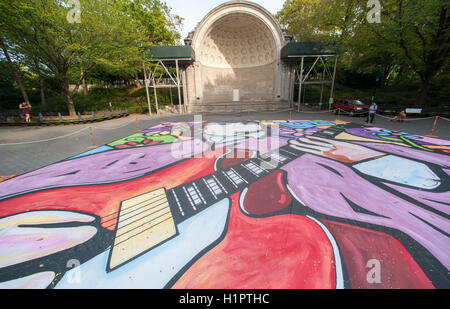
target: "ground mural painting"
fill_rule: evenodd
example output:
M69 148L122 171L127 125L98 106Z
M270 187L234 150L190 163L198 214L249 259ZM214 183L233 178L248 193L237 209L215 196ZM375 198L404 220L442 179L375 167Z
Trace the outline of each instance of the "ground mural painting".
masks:
M342 122L316 121L262 121L237 123L165 123L80 155L0 183L0 288L262 288L273 289L335 288L450 288L450 223L450 141Z

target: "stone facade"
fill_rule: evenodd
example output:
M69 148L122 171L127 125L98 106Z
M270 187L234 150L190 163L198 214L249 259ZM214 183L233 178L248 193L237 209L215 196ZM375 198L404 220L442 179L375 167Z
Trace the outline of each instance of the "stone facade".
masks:
M258 110L266 109L275 110L289 107L290 79L291 72L288 67L283 64L280 56L281 48L289 42L289 38L282 30L279 24L268 11L259 5L246 1L232 1L219 6L206 15L189 37L186 42L191 45L196 55L195 62L186 68L184 72L184 92L185 102L190 112L203 111L206 105L209 109L216 107L229 105L231 109L245 109L251 106Z

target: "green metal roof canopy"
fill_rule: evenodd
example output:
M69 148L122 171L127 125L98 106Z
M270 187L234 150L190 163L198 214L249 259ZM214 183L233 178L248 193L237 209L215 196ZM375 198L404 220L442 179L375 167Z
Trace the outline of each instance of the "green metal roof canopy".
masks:
M195 54L191 46L153 46L147 48L148 53L149 57L150 57L156 60L174 60L187 61L191 61L195 60Z
M337 43L308 42L291 42L282 48L281 54L281 58L285 60L295 60L302 57L313 56L333 56L338 54L337 49Z
M337 45L334 43L310 42L291 42L282 48L281 53L281 58L285 60L295 60L303 56L333 56L338 54L337 49ZM156 60L176 60L195 61L195 53L193 49L189 44L185 46L154 46L146 48L149 56L150 57Z

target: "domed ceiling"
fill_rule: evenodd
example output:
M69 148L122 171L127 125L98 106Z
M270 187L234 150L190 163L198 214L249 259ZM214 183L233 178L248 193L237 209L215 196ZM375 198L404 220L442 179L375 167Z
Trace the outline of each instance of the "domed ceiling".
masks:
M205 66L216 68L248 68L267 65L273 63L276 59L276 47L274 38L268 27L259 19L249 14L239 13L234 13L221 18L212 26L210 31L201 44L200 58L199 61Z

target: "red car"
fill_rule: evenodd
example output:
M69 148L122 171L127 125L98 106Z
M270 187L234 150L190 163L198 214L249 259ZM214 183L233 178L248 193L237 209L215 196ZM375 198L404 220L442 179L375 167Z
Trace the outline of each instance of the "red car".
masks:
M332 105L332 110L333 110L335 114L341 113L342 114L349 114L351 117L359 115L367 115L369 111L370 107L367 105L358 100L342 99L338 99Z

